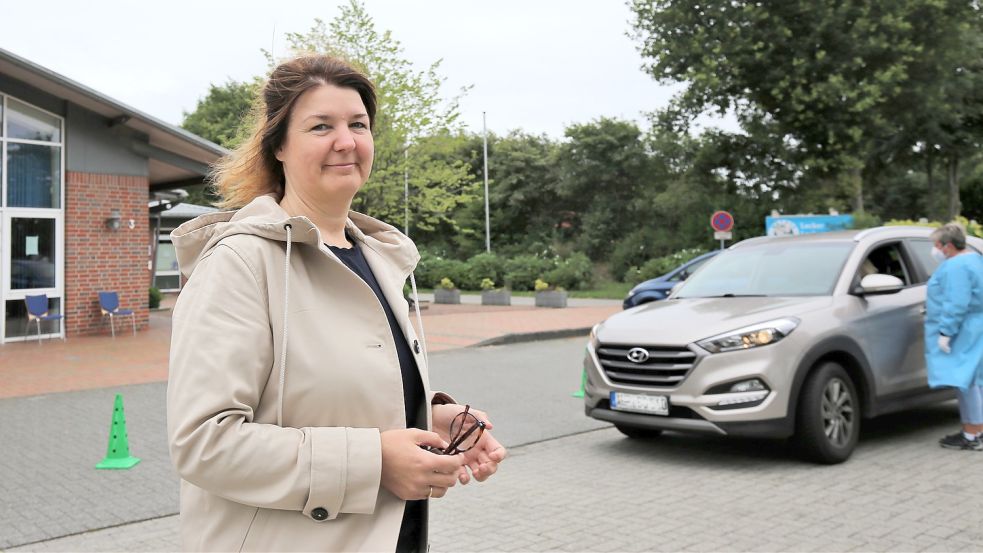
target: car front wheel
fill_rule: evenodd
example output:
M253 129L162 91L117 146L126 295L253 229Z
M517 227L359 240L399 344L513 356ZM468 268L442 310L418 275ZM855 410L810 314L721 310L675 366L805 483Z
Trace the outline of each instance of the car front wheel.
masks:
M854 383L843 367L834 362L825 362L810 374L801 392L797 417L796 439L802 453L808 460L823 464L836 464L848 460L858 441L860 426L860 404Z
M659 429L652 429L626 425L622 424L616 424L615 427L623 434L629 438L636 439L644 439L655 438L661 435L663 431Z

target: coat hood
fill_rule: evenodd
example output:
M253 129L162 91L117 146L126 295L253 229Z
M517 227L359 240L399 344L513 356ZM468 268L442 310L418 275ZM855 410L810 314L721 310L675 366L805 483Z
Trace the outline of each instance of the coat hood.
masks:
M179 226L171 234L181 272L185 278L189 278L200 260L224 238L238 234L248 234L276 241L287 242L286 224L292 225L292 243L305 243L319 248L322 241L319 230L306 216L290 216L279 204L276 193L258 197L239 210L213 213L200 216ZM392 226L358 212L350 211L346 227L351 236L387 257L404 273L410 274L420 258L417 248L406 236Z

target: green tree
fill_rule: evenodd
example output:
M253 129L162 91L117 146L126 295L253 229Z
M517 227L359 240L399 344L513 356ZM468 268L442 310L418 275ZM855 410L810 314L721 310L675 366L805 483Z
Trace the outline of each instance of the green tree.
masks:
M545 135L533 135L517 130L501 138L493 137L489 144L489 188L490 220L493 239L500 244L514 244L534 247L544 239L552 243L563 221L563 215L555 210L558 194L556 189L558 178L556 168L557 144ZM483 171L483 160L479 149L477 159L479 171ZM478 147L482 146L478 136Z
M192 112L184 112L182 128L226 148L235 149L246 137L247 116L257 95L261 80L256 79L240 82L230 79L223 85L211 84L205 97L200 99ZM204 185L188 188L189 196L185 201L192 204L210 205L219 199L208 186Z
M407 174L410 181L411 234L416 229L430 230L442 224L457 228L450 216L457 207L472 200L477 186L465 162L448 155L450 141L461 130L458 121L460 95L446 98L442 91L445 79L439 74L440 61L434 62L425 70L417 70L404 55L402 46L390 31L378 32L374 22L361 3L351 0L329 24L317 18L311 29L304 33L289 33L286 37L292 51L326 53L346 59L364 71L375 84L378 97L378 112L372 132L375 144L375 157L372 176L353 203L353 208L401 227L405 218L404 187ZM268 60L273 63L272 57L267 53Z
M965 217L979 222L983 222L983 154L978 153L968 158L962 166L962 172L964 176L961 183L962 197L964 204L962 212Z
M224 85L211 84L206 96L199 100L193 112L184 112L182 128L226 148L233 149L244 140L244 123L258 92L260 84L258 79L241 82L229 79Z
M560 239L560 226L564 216L556 210L556 157L557 143L545 135L534 135L514 130L503 138L489 133L488 140L489 164L489 203L492 250L497 253L510 254L542 252L552 249L555 242ZM456 226L442 224L429 231L417 233L414 238L442 255L464 259L485 251L485 213L483 183L484 173L483 136L476 134L461 134L454 137L452 156L468 165L469 173L477 184L477 189L468 202L459 205L450 216Z
M905 85L908 102L896 104L888 116L903 128L899 141L889 141L884 149L882 166L887 167L910 163L924 168L924 191L926 195L920 215L935 219L951 220L959 213L960 205L958 176L960 161L979 149L983 131L983 19L978 2L957 1L953 2L920 2L912 22L912 35L919 37L922 50L909 66L909 78Z
M652 222L644 215L649 206L640 201L640 192L651 181L650 156L640 130L635 123L607 118L601 118L591 123L570 125L565 131L566 141L559 146L557 158L558 181L556 187L558 200L555 209L563 211L579 246L593 260L606 259L622 235L627 231Z
M925 66L942 67L960 55L965 63L980 55L978 51L956 50L943 37L966 37L967 30L960 22L979 20L979 6L972 2L944 2L937 0L846 0L838 3L797 0L756 2L720 0L633 0L635 38L639 41L643 56L651 60L646 70L660 81L687 83L674 102L675 113L686 120L709 110L735 113L744 128L766 143L785 143L811 177L809 182L821 184L834 194L850 193L855 211L864 210L863 182L875 178L876 159L910 146L915 128L910 114L930 106L939 110L945 102L932 102L932 89L912 77ZM937 122L949 117L935 112ZM941 70L939 76L952 76Z

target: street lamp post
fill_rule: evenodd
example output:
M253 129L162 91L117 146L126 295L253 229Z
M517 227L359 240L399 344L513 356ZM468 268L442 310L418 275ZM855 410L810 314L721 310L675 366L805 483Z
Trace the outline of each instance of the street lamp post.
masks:
M491 253L490 240L490 224L489 205L488 182L488 151L487 134L486 113L483 111L483 124L484 146L484 189L485 211L486 248L487 253Z

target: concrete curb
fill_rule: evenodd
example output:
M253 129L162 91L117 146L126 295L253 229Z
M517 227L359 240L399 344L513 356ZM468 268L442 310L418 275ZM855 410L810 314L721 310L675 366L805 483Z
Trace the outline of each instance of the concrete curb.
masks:
M586 338L589 334L592 327L582 327L584 328L564 329L525 333L517 333L507 334L484 340L468 347L472 348L479 347L545 340L565 338L582 336Z

